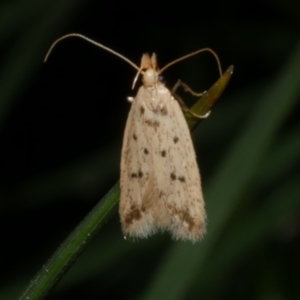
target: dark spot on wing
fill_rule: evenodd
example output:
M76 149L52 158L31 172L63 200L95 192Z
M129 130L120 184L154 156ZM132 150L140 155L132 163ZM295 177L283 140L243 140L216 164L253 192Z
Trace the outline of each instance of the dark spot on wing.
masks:
M146 148L144 148L144 154L148 155L149 153L148 149Z
M176 143L180 140L179 139L176 135L173 139L174 143Z
M162 150L161 152L161 156L164 157L166 157L166 150Z
M158 127L159 127L160 124L159 121L155 120L146 119L148 120L145 120L146 125L147 125L156 129Z
M190 214L188 210L187 209L183 210L177 209L176 207L172 207L171 209L174 215L179 215L177 216L181 219L180 220L188 224L189 228L189 230L192 230L195 225L195 222L193 218Z
M141 171L138 172L138 177L141 178L143 177L143 172Z
M179 212L179 215L182 220L182 221L186 222L189 226L190 231L191 230L193 226L194 228L195 223L193 218L191 217L190 213L187 210Z
M174 172L173 171L170 175L170 177L172 180L176 180L176 176Z
M145 111L145 109L142 105L140 108L140 112L142 116L143 115Z
M133 178L137 178L137 173L131 173L131 177Z
M168 112L166 106L159 106L159 105L152 111L156 114L158 114L164 116L168 114Z
M161 111L160 109L161 115L163 115L164 116L168 114L168 112L166 106L161 107Z
M184 182L185 182L185 177L183 176L179 176L178 179L179 181Z
M132 206L131 209L131 211L127 214L125 218L125 222L127 225L132 224L134 220L140 220L142 217L142 215L139 209L134 206Z
M136 140L137 140L137 137L135 133L133 135L133 139Z

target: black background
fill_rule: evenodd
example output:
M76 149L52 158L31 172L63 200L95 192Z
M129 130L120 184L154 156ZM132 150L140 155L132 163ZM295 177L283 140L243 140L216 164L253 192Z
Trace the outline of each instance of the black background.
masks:
M0 15L0 58L0 147L1 167L0 178L1 274L0 299L15 299L65 238L119 178L119 166L123 132L130 105L125 98L135 94L131 87L136 71L122 60L78 38L67 39L57 45L44 65L43 60L48 48L55 39L67 33L78 32L96 40L126 56L138 65L143 52L156 52L161 67L174 59L203 47L211 47L218 53L224 70L233 63L235 71L223 97L216 103L210 117L194 132L193 137L201 172L204 194L208 209L208 235L201 244L193 245L172 241L168 234L158 234L145 241L129 242L123 239L117 215L105 226L53 292L49 295L49 299L94 299L117 297L121 299L235 299L296 299L300 297L299 284L300 191L298 187L300 147L299 106L300 70L294 67L300 52L299 41L300 4L296 1L162 1L158 2L74 1L47 1L25 0L1 4ZM169 88L180 78L197 91L207 90L218 78L218 71L213 57L206 53L180 63L167 70L163 75ZM274 119L276 124L261 143L255 138ZM240 150L237 143L249 131L253 134ZM274 95L274 107L263 112L270 100ZM278 102L286 103L278 117ZM188 96L184 96L189 106L196 100ZM278 203L291 203L282 210ZM275 90L287 81L285 90ZM262 149L258 158L252 156L258 149ZM236 152L230 166L229 156ZM281 195L282 201L275 201L276 195ZM218 233L213 229L220 222ZM247 174L245 181L238 180ZM249 161L253 168L247 169ZM177 291L176 282L181 284Z

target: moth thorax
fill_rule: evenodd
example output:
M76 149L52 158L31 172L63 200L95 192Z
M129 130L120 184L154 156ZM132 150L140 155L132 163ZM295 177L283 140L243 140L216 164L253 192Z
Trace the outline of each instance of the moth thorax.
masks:
M151 86L155 86L159 80L159 77L158 72L151 68L148 68L145 72L144 70L143 79L143 83L144 85L149 87Z

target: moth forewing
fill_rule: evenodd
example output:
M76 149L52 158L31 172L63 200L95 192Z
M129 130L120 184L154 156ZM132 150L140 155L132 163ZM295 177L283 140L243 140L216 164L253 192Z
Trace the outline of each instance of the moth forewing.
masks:
M173 97L170 92L158 79L158 75L154 61L151 68L146 69L143 74L143 84L139 89L136 97L134 98L125 129L121 162L121 194L119 210L123 232L125 236L140 238L145 238L159 230L164 231L169 231L175 240L190 240L194 242L202 238L205 232L205 213L204 204L200 181L200 177L190 133L181 109L177 101Z

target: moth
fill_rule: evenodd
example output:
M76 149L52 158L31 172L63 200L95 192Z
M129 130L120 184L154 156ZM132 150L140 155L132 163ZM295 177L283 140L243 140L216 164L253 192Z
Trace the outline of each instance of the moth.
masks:
M120 57L134 67L138 72L134 80L133 86L139 75L142 75L142 84L137 93L136 97L129 99L132 103L125 128L121 159L120 197L119 212L122 229L125 237L138 238L145 238L159 231L168 231L173 239L194 242L201 240L206 231L206 214L201 185L200 174L197 164L192 139L181 107L178 101L160 79L160 73L171 65L181 60L204 51L209 51L215 56L220 67L218 56L209 48L202 49L180 58L170 63L159 71L156 55L143 54L140 67L117 52L80 34L73 33L63 36L52 45L47 54L45 60L57 42L71 36L76 36L84 39Z

